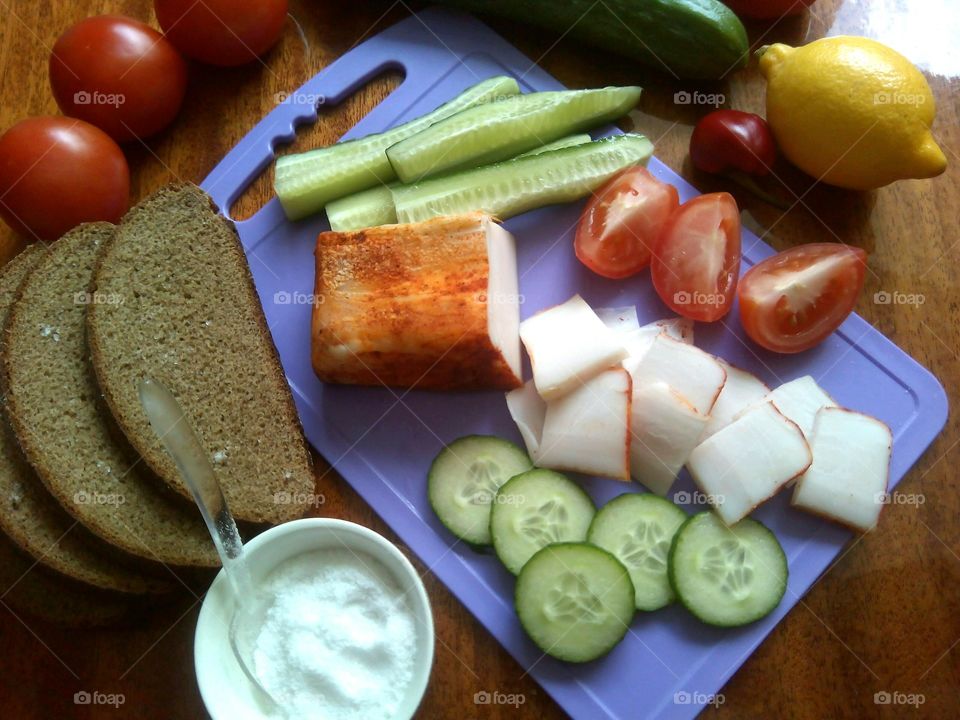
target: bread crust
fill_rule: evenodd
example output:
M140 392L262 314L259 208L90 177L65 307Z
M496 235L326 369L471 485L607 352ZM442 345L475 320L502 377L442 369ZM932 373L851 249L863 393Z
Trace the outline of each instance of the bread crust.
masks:
M198 203L210 215L208 219L221 225L233 240L226 245L227 257L223 259L240 272L241 300L251 312L265 355L265 369L273 388L274 398L280 401L285 429L289 435L284 442L298 458L299 468L293 468L284 484L274 484L272 500L267 492L256 497L259 487L240 483L237 479L218 474L231 510L237 519L257 524L276 524L301 517L311 508L315 482L312 460L291 393L266 321L244 251L234 224L222 216L209 196L196 186L188 183L174 183L161 189L129 211L114 236L101 248L94 272L92 291L104 291L104 277L125 227L138 220L138 215L166 202ZM132 388L118 387L119 376L110 371L114 359L101 342L104 333L108 332L106 315L111 309L105 305L91 305L87 314L88 340L93 368L106 404L130 444L156 476L183 498L192 504L193 500L175 465L150 428ZM195 428L203 443L205 429L195 422ZM276 502L277 494L284 494L290 501ZM278 438L263 438L276 443ZM170 387L177 396L178 387ZM157 376L163 383L167 378ZM118 390L126 396L120 398ZM213 454L216 450L206 447Z
M0 430L0 529L18 549L45 567L61 575L97 588L130 593L169 592L174 586L167 580L145 574L113 558L109 548L73 519L49 493L23 454L9 421L4 401ZM0 270L0 316L5 322L20 285L46 253L45 245L37 244L29 247ZM5 390L0 372L0 389Z
M163 565L193 568L209 568L218 566L219 560L198 514L158 496L148 479L141 477L135 458L131 460L119 447L115 452L115 458L122 458L126 471L123 478L133 490L144 487L142 499L159 510L162 516L151 518L167 530L163 543L152 537L141 537L143 531L134 519L138 508L132 507L125 521L119 517L119 510L108 506L101 508L78 502L75 495L86 487L73 487L61 468L50 466L45 442L25 420L31 411L23 405L14 381L15 349L19 340L16 336L17 327L29 325L22 315L32 310L27 294L31 292L34 283L41 281L45 262L53 262L55 256L47 255L18 289L4 329L5 343L14 342L0 360L0 381L7 392L7 407L10 423L27 459L50 494L66 511L106 544L124 560L136 560L144 567L163 571ZM113 231L113 226L106 223L95 223L78 227L54 245L53 250L70 248L66 245L75 241L78 235L92 232L100 234L99 241ZM97 414L100 424L107 420L101 409ZM80 401L97 406L96 397ZM90 386L95 388L91 375Z

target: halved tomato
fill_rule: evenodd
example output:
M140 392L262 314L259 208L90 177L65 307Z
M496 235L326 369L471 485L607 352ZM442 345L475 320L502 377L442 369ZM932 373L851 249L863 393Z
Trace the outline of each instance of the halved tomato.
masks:
M586 206L577 226L574 247L576 255L583 264L599 275L615 279L627 277L640 271L650 263L653 247L666 220L679 205L678 192L674 186L657 180L645 168L638 166L626 170L615 177L599 190Z
M740 281L739 296L741 321L748 336L761 346L779 353L797 353L819 344L841 324L852 311L864 285L867 254L861 249L837 243L816 243L796 247L767 258L750 269Z
M654 287L664 303L679 315L696 320L709 322L718 320L729 312L735 295L741 259L741 235L739 209L733 197L727 193L710 193L690 200L673 213L665 225L658 240L652 260L651 271Z

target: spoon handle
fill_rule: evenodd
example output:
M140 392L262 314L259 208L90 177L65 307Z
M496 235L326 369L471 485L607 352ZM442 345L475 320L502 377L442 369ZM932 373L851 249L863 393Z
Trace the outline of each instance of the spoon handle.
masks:
M242 542L234 519L228 507L210 461L182 408L169 390L158 381L146 377L139 384L138 389L141 405L155 433L173 458L201 513L213 540L229 582L238 600L252 597L252 584L245 564L242 560Z

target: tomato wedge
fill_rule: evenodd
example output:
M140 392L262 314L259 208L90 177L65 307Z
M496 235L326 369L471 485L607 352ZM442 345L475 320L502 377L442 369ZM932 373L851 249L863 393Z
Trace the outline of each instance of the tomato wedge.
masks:
M679 196L675 187L656 179L643 167L638 166L626 170L609 181L587 204L577 226L574 247L577 258L592 271L607 278L619 279L635 274L650 264L653 249L662 228L668 218L679 205Z
M700 196L684 204L670 216L658 240L652 260L651 271L654 286L661 300L677 314L696 320L708 322L715 321L727 314L731 308L737 285L741 256L741 239L739 210L733 197L727 193L713 193Z
M764 348L781 353L797 353L817 345L834 332L852 311L864 285L867 254L861 249L837 243L816 243L793 248L768 258L751 268L741 280L738 294L742 324L748 336Z

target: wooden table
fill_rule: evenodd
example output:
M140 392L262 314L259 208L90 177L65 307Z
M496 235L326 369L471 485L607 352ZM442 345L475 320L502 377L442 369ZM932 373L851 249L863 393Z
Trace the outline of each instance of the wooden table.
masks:
M728 718L947 718L960 717L960 479L953 467L960 435L956 416L899 488L923 496L923 505L888 506L877 530L854 542L725 687L723 705L704 714ZM947 0L819 1L811 15L749 30L758 44L779 40L797 44L828 34L865 34L890 43L923 66L936 94L939 110L934 132L952 163L946 174L935 180L902 182L874 193L854 194L817 186L783 167L784 180L803 199L785 214L739 191L736 196L774 247L785 248L801 242L843 240L869 250L871 271L857 311L937 374L953 397L960 377L957 313L960 300L956 272L960 241L960 134L958 113L960 13ZM204 716L192 670L192 634L198 606L190 603L175 612L161 613L136 631L69 632L0 611L0 707L5 718L195 718ZM293 1L290 9L305 31L305 46L290 26L280 46L263 63L230 70L193 66L186 105L173 127L147 144L128 146L134 201L174 178L197 181L274 105L277 93L290 91L358 42L410 13L406 3ZM436 615L437 649L432 680L418 718L563 717L563 713L429 572L424 576ZM631 63L585 49L555 35L495 22L493 26L570 87L637 82L648 88L635 126L656 140L658 156L706 191L723 184L693 172L685 155L693 121L707 108L674 104L674 92L686 88ZM0 0L0 129L30 115L58 112L47 85L47 55L58 34L87 14L120 13L153 22L152 4L146 0L99 0L83 3L47 0ZM321 122L299 133L296 149L332 143L397 83L396 76L377 79L358 96L323 113ZM321 514L354 520L396 539L355 493L318 458L319 489L327 498ZM753 66L722 84L698 88L725 94L728 106L763 113L764 83ZM73 694L79 690L122 693L126 702L119 708L74 705ZM265 176L239 202L234 215L246 217L270 198L270 177ZM521 693L522 708L474 704L475 692ZM922 693L920 707L875 705L874 692ZM923 305L876 304L873 294L883 291L921 295ZM4 261L21 246L5 227L0 232L0 252Z

